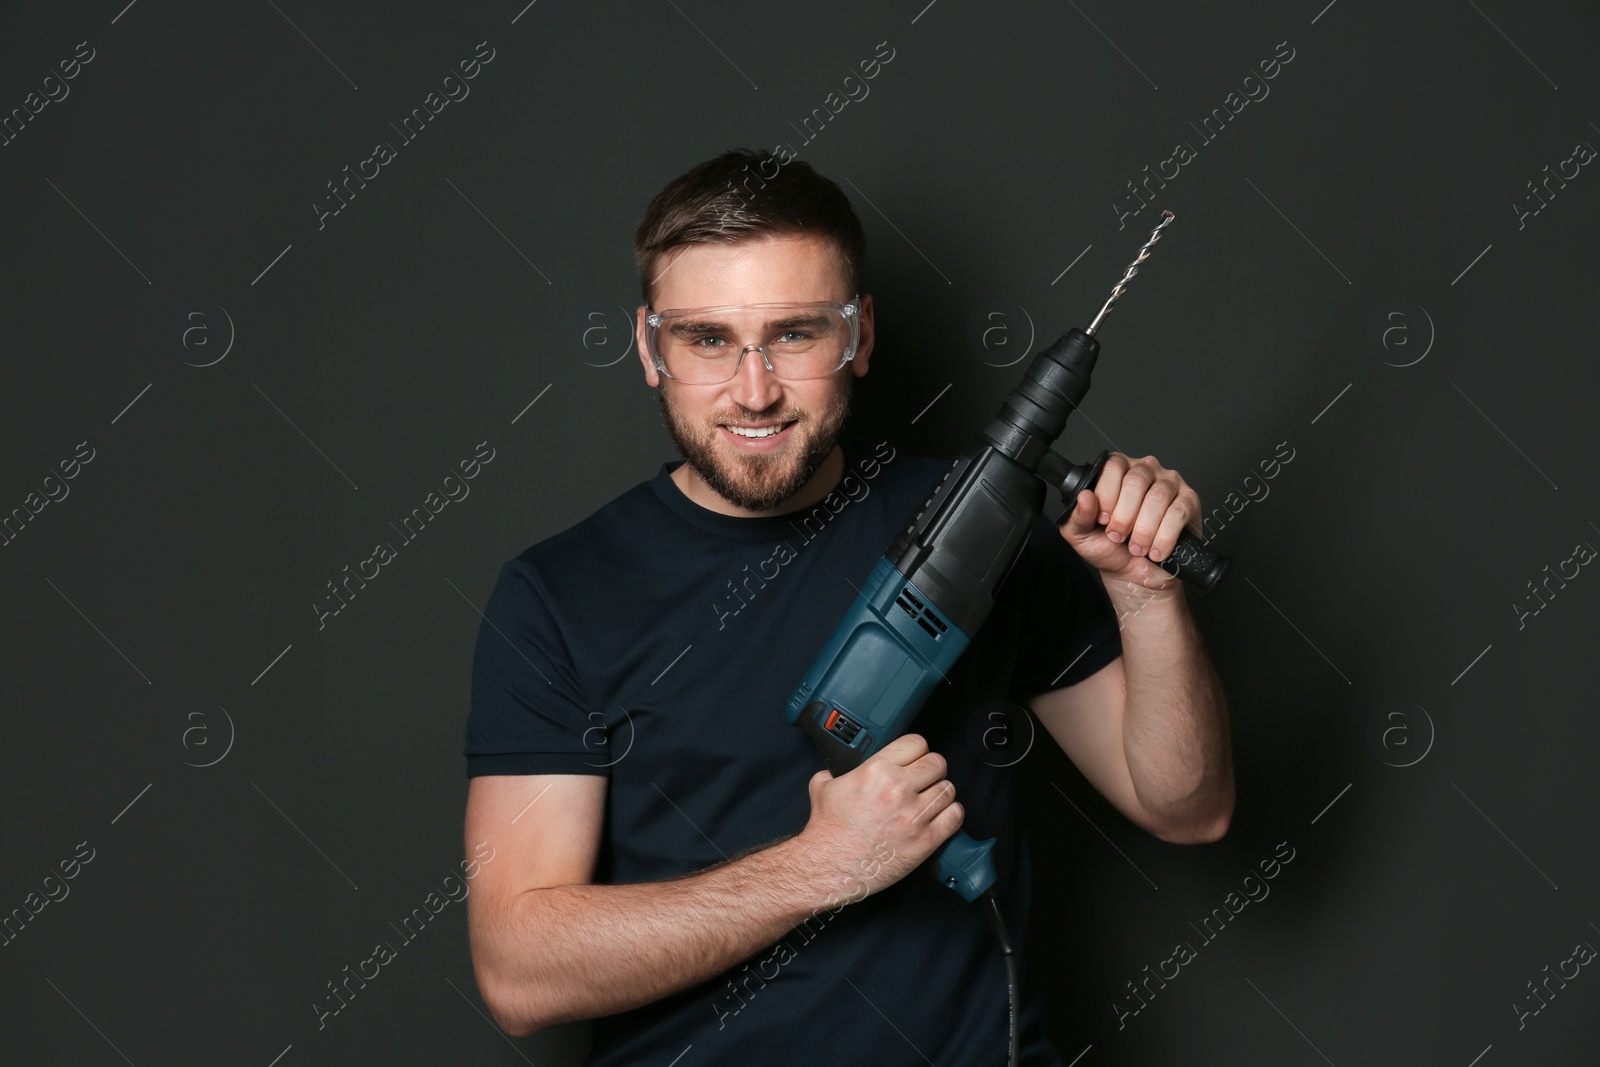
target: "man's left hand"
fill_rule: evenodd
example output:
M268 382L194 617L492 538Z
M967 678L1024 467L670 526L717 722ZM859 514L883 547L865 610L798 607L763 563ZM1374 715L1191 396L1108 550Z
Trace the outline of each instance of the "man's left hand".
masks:
M1158 564L1166 561L1186 524L1202 513L1198 495L1177 472L1164 467L1153 455L1134 460L1119 452L1111 452L1093 489L1080 490L1075 506L1060 526L1060 533L1076 552L1107 578L1138 583L1151 590L1162 590L1181 581Z

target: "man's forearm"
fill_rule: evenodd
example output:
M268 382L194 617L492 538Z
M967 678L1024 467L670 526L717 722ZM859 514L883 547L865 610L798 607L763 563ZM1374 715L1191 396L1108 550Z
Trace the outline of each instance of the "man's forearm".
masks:
M1186 601L1184 587L1176 584L1158 592L1121 580L1104 581L1119 618L1126 683L1126 702L1123 729L1125 754L1134 789L1143 806L1166 828L1162 838L1175 841L1209 841L1221 835L1232 812L1234 793L1227 707L1222 685L1212 665Z
M670 881L619 885L568 885L526 891L506 910L502 928L481 931L481 947L489 948L498 1022L518 1037L553 1024L602 1016L634 1008L705 981L758 952L813 915L866 895L861 884L823 887L808 872L793 837L706 870Z

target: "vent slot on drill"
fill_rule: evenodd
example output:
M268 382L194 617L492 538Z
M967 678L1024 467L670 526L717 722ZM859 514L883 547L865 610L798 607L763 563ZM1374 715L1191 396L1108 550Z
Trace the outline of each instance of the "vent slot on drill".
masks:
M910 591L907 587L897 597L896 602L916 623L935 639L940 639L948 629L947 624Z

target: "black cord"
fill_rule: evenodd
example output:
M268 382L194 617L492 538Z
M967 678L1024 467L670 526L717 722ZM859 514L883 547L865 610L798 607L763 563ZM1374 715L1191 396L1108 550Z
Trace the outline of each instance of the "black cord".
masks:
M983 892L982 897L989 905L987 912L992 927L1000 944L1007 975L1009 1010L1009 1053L1008 1062L1011 1067L1017 1067L1020 1041L1018 1021L1019 1001L1017 967L1013 948L1008 935L998 900L991 889Z

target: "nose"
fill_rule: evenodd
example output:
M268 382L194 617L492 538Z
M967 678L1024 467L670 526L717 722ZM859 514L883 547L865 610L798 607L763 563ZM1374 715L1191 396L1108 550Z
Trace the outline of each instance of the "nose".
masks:
M733 379L727 384L733 398L752 411L764 411L778 401L783 391L781 380L767 367L763 352L756 344L746 345L741 354L741 361Z

